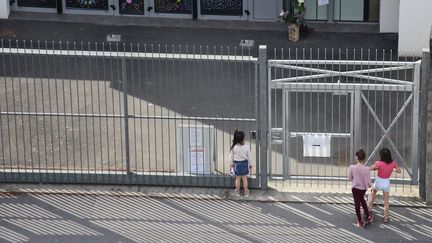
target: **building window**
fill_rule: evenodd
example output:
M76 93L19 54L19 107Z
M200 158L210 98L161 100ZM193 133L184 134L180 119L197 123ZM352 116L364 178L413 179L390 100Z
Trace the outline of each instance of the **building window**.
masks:
M125 15L144 15L144 0L119 0L119 13Z
M380 0L329 0L329 4L319 6L318 0L304 0L305 5L306 9L306 17L308 20L325 21L329 20L340 21L372 22L379 22L379 16ZM331 12L329 8L333 7L333 16L330 16Z
M371 22L379 22L379 0L334 0L334 20L339 21L350 21Z
M167 13L186 14L191 14L192 12L192 0L156 0L154 1L155 7L155 13Z
M220 0L216 1L212 0L201 0L200 2L200 6L201 14L204 15L227 15L242 16L243 14L243 0Z
M66 0L66 8L82 9L95 10L108 10L108 0Z
M30 7L47 8L56 8L56 0L18 0L16 4L20 7Z
M305 0L304 5L305 3L306 13L306 18L309 20L328 20L328 5L325 5L319 6L317 0Z

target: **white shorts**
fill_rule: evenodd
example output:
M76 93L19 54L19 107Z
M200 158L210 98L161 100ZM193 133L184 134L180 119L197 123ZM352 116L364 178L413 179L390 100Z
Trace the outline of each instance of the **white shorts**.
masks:
M374 186L377 191L389 192L390 190L390 178L384 179L377 177L376 176Z

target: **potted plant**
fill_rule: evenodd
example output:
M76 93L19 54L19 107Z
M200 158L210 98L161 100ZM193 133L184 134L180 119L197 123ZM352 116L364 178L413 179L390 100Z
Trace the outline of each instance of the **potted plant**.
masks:
M288 26L288 37L290 41L296 42L299 40L300 34L300 28L306 28L306 21L305 17L306 13L306 9L303 1L299 3L299 0L294 0L292 4L292 8L290 12L290 10L283 10L280 14L278 18L280 21L286 23Z

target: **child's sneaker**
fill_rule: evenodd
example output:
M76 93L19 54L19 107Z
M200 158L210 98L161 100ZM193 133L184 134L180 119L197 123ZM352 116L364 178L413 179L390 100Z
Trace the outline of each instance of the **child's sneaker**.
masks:
M240 193L236 190L235 191L235 195L236 197L240 197Z
M374 221L374 217L372 213L371 212L368 218L367 216L366 222L369 223L373 223Z
M356 226L360 228L364 228L365 224L363 221L357 221Z
M247 198L249 197L249 191L248 191L244 193L244 197Z

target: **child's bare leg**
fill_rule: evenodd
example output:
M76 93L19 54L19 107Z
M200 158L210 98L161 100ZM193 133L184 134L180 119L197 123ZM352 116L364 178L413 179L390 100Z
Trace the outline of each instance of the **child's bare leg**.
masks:
M369 211L372 211L373 205L376 199L376 198L377 191L376 190L372 190L372 191L369 196L368 199L367 206Z
M243 185L245 193L248 192L249 192L248 185L248 177L246 176L242 176Z
M235 180L236 190L239 194L240 192L241 180L241 176L236 176L236 182Z
M387 220L389 219L389 192L383 192L384 208L384 219Z

